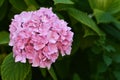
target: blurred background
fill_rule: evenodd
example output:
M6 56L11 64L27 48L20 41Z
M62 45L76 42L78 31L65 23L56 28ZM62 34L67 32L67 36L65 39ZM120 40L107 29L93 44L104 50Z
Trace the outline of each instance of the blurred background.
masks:
M58 15L60 19L63 19L68 22L68 27L69 25L74 33L74 35L72 49L71 55L62 57L60 56L58 60L53 64L52 63L52 68L49 72L47 69L33 68L31 68L29 75L28 75L23 79L22 77L18 79L16 77L12 78L9 78L9 74L18 75L22 75L16 71L10 72L5 72L8 74L1 74L0 72L0 79L3 75L7 77L2 79L5 80L13 80L11 79L18 80L120 80L120 0L0 0L0 68L6 57L7 56L12 52L12 47L8 47L9 39L9 26L14 15L17 14L21 13L23 11L33 11L38 9L41 7L48 7L48 8L52 7L53 8L53 12ZM2 69L0 69L1 73ZM11 66L10 69L12 69Z

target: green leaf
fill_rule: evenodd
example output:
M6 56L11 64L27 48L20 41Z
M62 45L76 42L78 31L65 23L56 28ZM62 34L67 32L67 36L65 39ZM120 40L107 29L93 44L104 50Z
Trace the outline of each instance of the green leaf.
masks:
M97 71L98 73L102 73L106 71L107 69L107 65L105 63L101 62L99 62L97 66Z
M98 9L103 10L107 10L107 9L110 5L112 2L113 1L115 0L89 0L89 3L92 9Z
M39 6L35 0L24 0L28 7L27 11L28 10L37 10L35 9L39 8Z
M94 31L100 36L103 36L104 34L97 26L93 20L89 17L88 16L87 14L74 8L69 8L68 11L69 15L73 17L74 18L88 27Z
M98 24L99 23L109 23L114 21L115 19L114 18L110 13L106 12L103 11L98 9L94 9L94 14L96 18Z
M5 0L0 0L0 7L1 7Z
M55 6L55 10L58 11L63 11L68 9L69 8L73 8L74 6L70 4L58 4Z
M84 27L84 30L85 32L83 37L92 36L96 35L96 33L94 31L87 27Z
M58 60L56 61L54 65L54 69L56 70L56 73L60 79L61 80L65 79L67 75L68 76L69 76L70 70L70 61L69 56L65 56L63 59L62 56L59 56Z
M113 60L118 63L120 63L120 54L114 54L113 56Z
M112 64L112 60L109 56L105 55L103 55L103 59L107 66L111 65Z
M30 65L28 63L24 63L24 64L19 62L15 63L13 58L13 54L11 52L4 60L1 67L1 72L2 80L25 80L29 73L31 69Z
M111 0L111 3L108 8L107 11L111 13L112 14L118 13L120 10L120 0ZM109 3L109 0L108 1Z
M113 22L113 23L118 30L120 30L120 22L116 20Z
M67 4L72 4L74 3L70 0L53 0L55 5L60 3Z
M0 55L0 76L1 74L1 65L4 59L7 55L8 54L3 54L5 53L1 54Z
M23 80L31 80L32 78L32 71L31 68L25 79Z
M116 71L112 72L114 73L116 79L119 80L120 80L120 71Z
M46 77L47 74L46 69L44 69L40 68L41 73L43 77Z
M3 53L1 54L0 55L0 64L1 66L2 62L6 56L8 54Z
M97 23L113 23L118 30L120 30L120 22L116 19L108 12L103 11L98 9L94 9L94 14L97 21Z
M0 21L4 18L7 12L8 8L8 6L6 5L8 5L6 1L0 8Z
M79 75L75 73L73 76L73 80L80 80L80 79Z
M49 73L53 79L53 80L57 80L57 76L56 75L53 68L51 66L50 70L48 70Z
M1 31L0 34L0 44L5 44L9 42L9 33L5 31Z
M101 45L100 47L96 46L93 46L92 51L94 54L100 54L102 51Z
M109 45L107 46L103 46L105 50L106 49L107 52L115 52L116 50L113 46Z
M109 13L114 14L120 11L120 0L89 0L90 5L92 9L97 9L102 10L107 12L111 12Z
M17 9L21 11L28 9L27 8L27 6L25 2L23 1L25 0L9 0L9 1L12 5L13 6Z
M80 33L76 33L76 35L74 35L74 39L72 45L72 49L71 53L74 54L79 48L81 44L80 39Z
M120 31L114 27L110 25L109 26L107 25L102 25L101 27L105 32L109 34L116 39L120 40L120 34L119 36L120 32Z

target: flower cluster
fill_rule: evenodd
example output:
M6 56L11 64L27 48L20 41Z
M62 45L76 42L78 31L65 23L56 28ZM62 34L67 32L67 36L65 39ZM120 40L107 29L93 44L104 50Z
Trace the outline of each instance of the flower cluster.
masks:
M50 68L51 64L55 62L59 55L60 52L62 56L67 55L65 54L69 55L71 51L71 47L73 39L73 32L69 31L72 29L66 25L68 24L63 20L60 20L57 16L57 15L53 13L51 8L42 8L36 11L27 12L23 12L20 14L14 16L14 20L13 18L12 21L10 25L9 32L10 30L10 40L9 45L12 46L13 46L13 55L15 58L15 62L19 62L26 63L26 60L28 60L28 62L32 64L33 67Z

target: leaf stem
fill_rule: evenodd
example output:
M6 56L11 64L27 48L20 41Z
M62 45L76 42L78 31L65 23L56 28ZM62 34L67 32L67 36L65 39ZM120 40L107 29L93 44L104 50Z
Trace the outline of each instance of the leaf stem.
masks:
M53 68L52 66L49 71L48 69L48 71L49 73L53 79L54 80L58 80Z

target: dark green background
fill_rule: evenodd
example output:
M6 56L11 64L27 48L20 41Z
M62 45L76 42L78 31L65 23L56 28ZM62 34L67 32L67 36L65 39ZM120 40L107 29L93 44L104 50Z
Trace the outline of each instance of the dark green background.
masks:
M21 74L17 71L12 73L6 71L7 75L4 74L4 70L2 73L3 66L7 67L1 62L3 62L7 64L7 60L9 61L8 57L5 56L10 55L11 55L12 49L12 48L8 46L9 40L9 24L11 23L11 19L13 18L15 14L19 14L23 11L30 11L39 9L41 7L51 7L53 8L53 12L58 15L60 19L63 19L68 22L68 27L69 25L74 33L74 35L72 49L71 55L62 57L60 56L58 60L53 64L52 65L52 69L48 71L47 69L34 68L30 68L29 71L25 79L18 79L21 80L52 80L104 80L120 80L120 0L0 0L0 69L2 64L3 65L1 70L2 74L0 74L2 78L2 76L6 76L8 78L3 78L3 80L11 80L9 77L10 74L15 74L15 76ZM14 66L14 62L10 62L10 66ZM18 67L18 69L21 69L21 73L23 73L24 72L22 68ZM23 65L22 63L18 63L18 64ZM15 77L14 80L18 80ZM9 68L7 70L11 69L13 68ZM26 62L26 64L24 66L28 64Z

